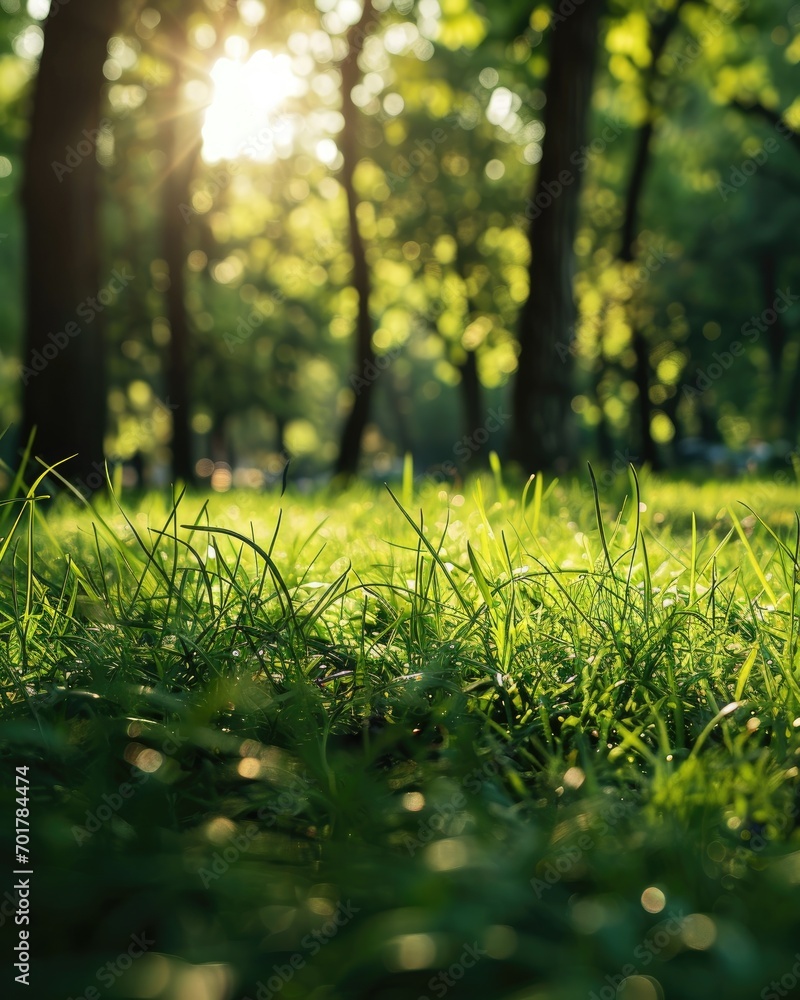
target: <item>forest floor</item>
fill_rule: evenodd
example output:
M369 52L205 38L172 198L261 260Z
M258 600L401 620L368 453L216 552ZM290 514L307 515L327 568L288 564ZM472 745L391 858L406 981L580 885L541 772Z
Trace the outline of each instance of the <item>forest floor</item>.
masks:
M175 507L163 494L82 508L65 500L0 506L0 715L3 974L14 996L183 1000L409 1000L438 997L510 1000L639 1000L800 996L796 913L800 879L800 691L797 491L774 480L698 485L622 477L594 492L590 482L533 482L524 492L490 476L453 495L409 478L394 491L363 486L338 495L188 494ZM12 946L30 947L29 987L13 981Z

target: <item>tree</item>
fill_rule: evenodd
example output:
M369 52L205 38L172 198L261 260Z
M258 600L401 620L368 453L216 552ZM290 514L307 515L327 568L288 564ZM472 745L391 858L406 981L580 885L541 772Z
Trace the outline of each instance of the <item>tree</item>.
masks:
M186 50L185 30L175 15L168 15L163 56L170 63L170 78L164 92L165 111L162 122L162 147L166 155L166 165L161 187L162 252L168 268L169 285L166 291L166 303L170 332L166 370L167 398L171 404L172 434L172 473L177 478L190 483L194 477L189 410L191 402L190 333L185 304L185 224L180 213L180 207L189 201L190 184L202 143L201 132L201 115L196 109L181 115L183 77L181 56Z
M173 476L188 483L195 478L190 420L192 371L190 343L191 335L185 301L186 221L181 211L190 201L190 187L202 146L202 123L205 106L192 105L184 95L188 67L194 69L184 23L177 13L165 12L165 29L158 55L169 64L170 76L165 88L161 130L161 145L167 157L161 187L162 253L168 269L169 284L166 293L166 308L170 331L166 372L166 394L171 406L172 430L171 450ZM222 54L226 28L236 19L236 4L223 9L216 43L208 52L209 63Z
M370 0L365 0L361 18L347 33L348 51L340 66L341 78L343 126L340 139L341 151L343 160L340 178L347 202L350 249L353 260L353 284L358 296L358 309L356 321L355 363L354 374L357 378L374 369L375 353L372 338L373 330L369 307L371 283L364 242L359 229L357 213L358 199L354 183L354 174L359 155L358 130L359 113L351 95L360 77L358 61L366 36L376 23ZM373 380L368 377L357 391L351 410L345 421L336 468L337 475L350 476L357 472L362 437L369 417Z
M670 36L677 26L684 0L677 0L675 7L668 13L661 12L660 20L654 20L649 25L650 61L643 88L647 109L646 116L636 135L634 156L626 194L621 239L618 256L622 264L630 264L636 259L640 207L646 177L652 154L652 140L658 108L654 96L654 85L658 77L658 65ZM638 390L638 397L641 461L655 468L659 467L659 454L651 432L650 381L650 365L647 340L636 322L633 308L629 308L629 320L632 332L633 349L636 357L635 378Z
M556 347L568 342L576 319L572 288L573 258L581 175L575 164L585 140L586 122L591 97L602 0L587 0L552 27L544 116L545 134L542 157L529 207L531 260L529 295L521 311L519 326L519 361L513 393L510 457L526 470L570 466L575 456L570 404L572 388L572 357L568 351L562 359Z
M23 441L36 428L35 454L50 464L77 453L66 474L83 479L102 470L106 399L103 326L103 309L130 276L100 273L98 208L101 171L95 153L103 130L101 90L108 40L119 18L119 0L73 0L68 4L54 6L45 26L43 50L36 84L25 161L25 178L22 195L26 240L26 327L23 354Z

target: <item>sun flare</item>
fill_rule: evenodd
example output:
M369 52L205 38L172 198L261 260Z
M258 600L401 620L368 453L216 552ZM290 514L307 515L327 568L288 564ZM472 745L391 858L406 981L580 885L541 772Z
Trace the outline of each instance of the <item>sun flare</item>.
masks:
M203 129L203 158L209 162L246 156L257 160L272 161L284 146L290 145L295 131L294 118L281 110L285 100L301 92L302 83L293 71L290 56L283 54L274 55L266 50L258 50L246 61L225 57L219 59L212 68L213 96L206 113Z

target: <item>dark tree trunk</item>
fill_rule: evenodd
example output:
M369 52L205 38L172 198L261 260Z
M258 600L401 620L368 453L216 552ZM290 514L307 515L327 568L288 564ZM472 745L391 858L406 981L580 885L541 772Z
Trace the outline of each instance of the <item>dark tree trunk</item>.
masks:
M409 425L408 414L410 410L408 395L404 392L395 373L387 371L386 388L395 419L398 446L401 454L413 453L413 439Z
M786 328L779 313L771 327L768 342L768 351L770 360L771 372L774 383L777 399L780 387L783 354L786 342ZM764 305L764 309L771 309L777 292L777 262L773 251L765 251L762 255L760 265L760 279Z
M640 127L636 141L636 151L627 193L621 245L618 258L625 263L630 263L635 259L639 209L646 174L650 159L653 122L651 117ZM628 316L632 332L632 344L635 356L635 380L638 390L637 398L640 450L639 460L654 468L658 468L659 460L658 452L651 433L650 382L650 367L648 345L644 336L636 324L633 306L629 303Z
M22 198L26 238L26 329L23 353L23 442L36 426L35 454L50 464L78 453L63 471L68 478L84 480L102 475L106 403L103 322L104 305L96 297L112 281L112 274L100 271L99 193L101 172L94 153L102 116L101 92L108 40L117 23L119 0L71 0L47 20L26 152Z
M658 63L670 35L678 23L680 10L685 0L679 0L673 11L663 16L661 22L650 24L650 42L651 56L650 67L645 83L645 95L648 105L648 116L636 135L635 153L627 191L619 257L623 263L630 263L635 259L640 206L646 175L651 159L655 109L653 89ZM632 333L632 344L635 356L635 379L638 390L638 415L640 450L639 460L655 468L660 468L660 457L651 432L650 381L651 373L647 340L636 323L632 306L627 310Z
M459 368L461 379L460 384L463 406L464 430L466 437L477 444L477 451L470 457L470 464L479 465L484 461L486 453L485 445L475 442L475 432L484 426L483 393L478 371L476 349L466 350L466 356ZM462 253L457 253L455 264L457 272L466 290L467 286L467 270L465 261ZM467 320L471 314L472 303L467 295Z
M788 394L784 414L785 425L788 436L794 445L800 430L800 359L798 359Z
M637 133L634 159L627 191L621 243L619 254L620 259L629 263L634 259L638 225L639 205L644 186L645 177L650 160L653 125L652 117L649 117Z
M201 114L182 108L181 88L183 81L180 59L174 57L186 48L184 29L176 24L169 31L172 76L164 94L165 109L162 130L162 147L166 155L166 165L161 191L162 252L168 268L169 283L166 293L166 308L170 329L166 370L166 393L172 421L172 469L174 477L190 484L194 479L194 469L190 423L191 389L191 367L190 333L185 303L186 222L179 207L188 204L190 197L190 183L201 148Z
M797 357L788 390L784 410L784 424L787 435L794 444L800 431L800 356ZM769 302L771 308L772 300Z
M372 340L372 322L369 310L371 283L364 243L358 226L357 211L358 200L353 180L359 152L358 135L359 110L352 100L352 91L360 79L358 60L366 36L375 23L370 0L366 0L361 20L349 30L348 37L349 52L340 65L342 81L342 112L344 123L340 137L340 144L343 161L340 177L347 201L350 250L353 258L352 284L358 295L354 373L358 381L354 403L344 425L336 468L337 475L348 477L357 473L363 434L369 418L373 379L367 373L374 372L375 355Z
M572 354L560 357L557 347L567 342L576 317L573 296L573 255L581 177L573 157L585 143L587 116L591 97L598 38L598 23L604 0L586 0L556 26L551 35L544 121L546 132L543 153L530 205L530 292L520 316L519 333L520 354L512 401L510 457L528 471L568 467L573 463L575 446L571 407L572 377Z
M632 345L635 356L635 380L638 390L637 400L639 433L640 454L637 458L639 462L648 464L652 468L657 470L660 466L660 460L657 448L651 432L650 379L651 370L650 366L648 344L640 329L634 325L632 329Z
M592 385L594 400L600 412L600 418L598 422L595 436L597 455L602 462L612 462L614 451L614 441L602 403L600 391L601 374L603 370L598 360L593 371L593 380Z
M786 430L793 442L800 430L800 357L798 357L792 374L784 408L784 420ZM769 109L759 102L749 105L736 100L733 105L743 112L761 116L775 128L800 152L800 133L789 127L786 123L785 115ZM765 260L761 275L763 292L768 308L771 308L777 285L775 277L776 265L774 258L770 255ZM781 357L786 338L786 332L780 317L771 332L769 348L774 377L779 374L775 368L776 357Z
M482 395L482 388L479 377L475 350L467 350L465 359L460 368L462 396L464 407L465 431L467 437L475 441L475 432L483 427L484 423ZM470 464L479 465L485 460L486 452L485 444L476 443L476 450L470 458Z
M190 420L192 372L191 334L185 302L186 291L187 221L180 209L190 202L190 187L202 147L202 124L204 108L189 107L182 95L182 87L186 80L185 66L190 65L185 22L175 15L165 13L165 39L159 54L170 63L171 77L165 89L161 143L166 156L166 165L161 190L162 253L168 268L169 284L166 294L166 308L171 334L167 353L166 376L166 394L172 420L172 470L175 478L191 484L195 479ZM232 5L223 10L216 43L208 53L210 64L222 54L227 30L236 18L236 6ZM213 241L209 240L209 257L214 250Z

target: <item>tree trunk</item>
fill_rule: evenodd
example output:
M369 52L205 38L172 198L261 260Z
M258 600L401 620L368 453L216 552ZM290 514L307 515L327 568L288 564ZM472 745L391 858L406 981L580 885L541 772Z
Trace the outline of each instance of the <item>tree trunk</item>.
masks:
M484 462L486 454L486 446L475 441L475 433L484 426L484 421L482 399L482 388L479 377L476 354L475 350L467 350L465 359L459 370L461 377L462 398L464 406L465 432L468 437L476 443L476 451L470 456L469 465L480 465Z
M635 380L638 390L637 398L640 453L638 460L649 465L653 469L657 469L661 466L657 448L651 432L651 411L649 394L650 386L650 367L648 345L646 340L640 329L634 325L632 332L632 345L635 356Z
M363 41L374 22L368 21L373 15L370 0L365 0L362 18L348 33L349 52L340 67L342 82L342 112L344 123L340 138L340 145L343 162L340 177L347 201L350 250L353 258L353 270L352 283L358 295L354 375L360 379L352 408L345 422L335 471L338 476L350 477L357 472L363 434L369 418L373 379L364 373L374 372L375 355L372 340L372 322L369 310L371 284L364 243L358 226L357 211L358 200L353 181L359 150L357 131L359 112L352 99L352 91L360 79L358 59L363 47Z
M635 257L639 208L646 173L649 165L653 127L652 116L639 129L636 142L636 151L627 192L621 244L618 256L623 263L631 263ZM638 404L640 453L640 460L654 468L658 467L659 460L658 453L651 431L651 414L649 394L650 386L650 365L647 341L636 323L630 302L627 310L632 332L632 344L635 356L635 379L638 390Z
M461 376L460 384L463 406L464 431L467 438L474 441L475 432L484 426L483 391L478 372L476 349L466 350L466 357L458 369ZM465 261L462 253L457 252L455 266L466 292L468 286ZM470 456L469 463L473 465L483 464L486 454L485 445L476 443L478 449ZM466 319L470 319L472 303L467 294L466 299Z
M191 180L201 148L201 115L182 107L181 86L183 82L180 58L174 57L186 49L184 32L179 24L170 29L172 76L165 90L165 105L162 129L162 147L166 155L166 164L161 193L162 253L168 268L169 285L166 291L166 307L170 330L166 370L166 396L171 409L172 429L171 447L173 476L187 483L194 482L194 472L190 418L191 392L191 368L190 333L185 303L186 224L179 207L189 202Z
M627 191L621 242L618 257L624 263L631 263L635 258L640 203L647 171L651 160L654 114L653 84L658 70L658 63L671 33L678 24L680 10L686 0L678 0L676 7L658 22L650 24L650 65L645 84L645 95L648 105L648 116L637 134L634 159ZM628 316L632 332L632 344L635 356L635 379L638 390L638 401L640 460L654 468L660 468L659 453L651 433L650 382L650 365L647 341L635 321L633 310L629 305Z
M413 439L408 419L410 409L408 396L401 388L397 377L393 370L387 373L386 390L395 420L395 426L397 437L397 442L400 455L404 455L408 453L413 453Z
M46 21L42 56L36 84L26 156L22 199L26 237L26 328L23 355L23 442L36 426L34 453L50 464L78 452L64 470L67 478L96 481L103 476L103 443L106 414L106 378L104 358L103 311L110 298L106 288L121 290L128 279L101 272L99 206L100 170L95 153L102 115L101 92L108 40L117 22L119 0L71 0Z
M783 355L786 342L786 328L779 313L771 327L767 346L769 355L771 372L775 388L776 398L779 396L781 379ZM762 252L760 263L760 277L764 308L771 309L778 290L778 278L777 261L774 253L771 249Z
M562 361L556 348L567 341L576 317L572 284L574 263L573 254L581 176L574 159L586 141L586 121L590 104L598 38L598 23L604 0L586 0L556 26L551 35L544 121L546 132L542 158L528 213L531 223L529 235L531 251L529 295L520 315L519 334L520 354L512 402L510 457L530 473L546 468L566 468L573 464L575 447L571 408L572 378L572 358L568 352Z

